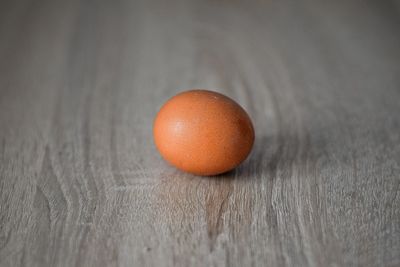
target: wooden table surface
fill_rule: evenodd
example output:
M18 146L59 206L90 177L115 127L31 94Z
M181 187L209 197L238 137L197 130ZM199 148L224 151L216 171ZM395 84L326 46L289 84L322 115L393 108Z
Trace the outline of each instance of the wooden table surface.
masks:
M0 266L348 266L400 266L400 5L399 1L341 0L192 1L67 0L8 0L0 2ZM256 142L250 157L237 170L218 177L199 177L183 173L167 165L158 154L152 141L152 121L160 106L177 92L191 88L209 88L223 93L238 101L252 117L256 132Z

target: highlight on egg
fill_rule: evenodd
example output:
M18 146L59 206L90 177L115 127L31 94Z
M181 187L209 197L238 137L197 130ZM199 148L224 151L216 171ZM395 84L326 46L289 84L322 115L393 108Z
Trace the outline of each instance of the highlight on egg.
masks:
M250 118L244 109L232 99L219 93L207 90L190 90L178 94L167 101L161 108L154 121L153 132L155 145L164 159L172 165L181 170L197 175L209 176L224 173L233 169L246 159L252 149L255 137L253 125Z

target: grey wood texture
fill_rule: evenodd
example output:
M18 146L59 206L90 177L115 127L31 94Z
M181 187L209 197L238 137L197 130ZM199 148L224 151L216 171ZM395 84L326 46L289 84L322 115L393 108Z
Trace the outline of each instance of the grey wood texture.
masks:
M305 0L299 1L159 1L7 0L0 3L0 266L400 266L400 6L399 2L346 0L334 1ZM190 88L214 89L235 99L251 114L256 130L256 143L248 160L234 171L218 177L198 177L183 173L167 165L157 153L152 140L152 121L157 111L166 100L178 92Z

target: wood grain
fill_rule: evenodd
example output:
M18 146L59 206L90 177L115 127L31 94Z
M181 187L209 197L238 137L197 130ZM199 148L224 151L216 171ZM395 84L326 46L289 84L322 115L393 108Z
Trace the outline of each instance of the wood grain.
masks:
M400 266L400 2L364 0L314 1L180 1L9 0L0 2L0 266ZM251 114L256 130L256 143L250 158L236 170L221 176L204 178L181 173L164 163L154 148L152 137L152 121L161 104L177 92L191 88L210 88L226 94L237 100Z

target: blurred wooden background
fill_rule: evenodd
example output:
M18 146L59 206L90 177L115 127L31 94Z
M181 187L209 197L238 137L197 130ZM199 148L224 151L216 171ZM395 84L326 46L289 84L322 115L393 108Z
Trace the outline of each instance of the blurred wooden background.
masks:
M202 1L8 0L0 2L0 266L400 266L400 2L361 0L320 1L316 0ZM258 140L249 159L233 172L217 177L198 177L182 173L166 165L155 150L152 139L152 120L163 102L176 93L189 88L209 88L224 93L238 101L252 116Z

